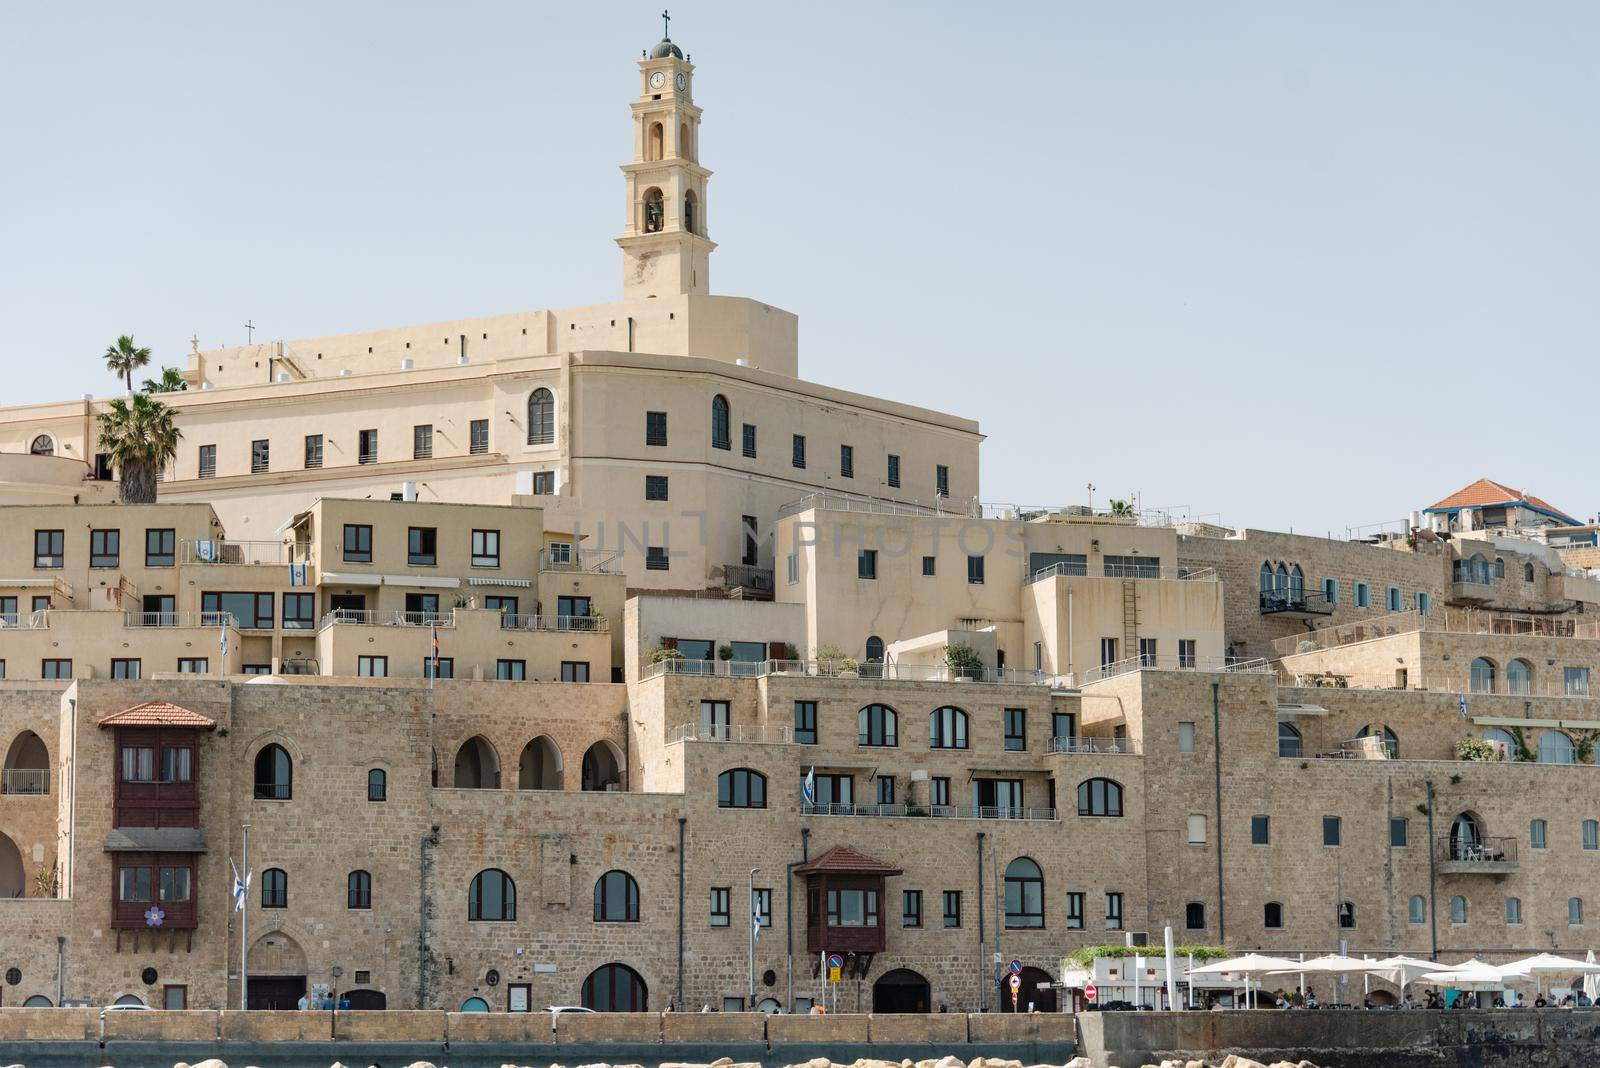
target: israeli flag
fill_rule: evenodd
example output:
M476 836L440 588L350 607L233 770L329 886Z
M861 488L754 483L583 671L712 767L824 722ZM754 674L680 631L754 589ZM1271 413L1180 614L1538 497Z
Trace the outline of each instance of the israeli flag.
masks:
M1464 693L1458 695L1458 706L1461 717L1465 718L1469 718L1467 695Z
M291 587L308 585L307 566L304 562L299 563L291 563L289 566Z
M242 878L236 866L230 857L230 866L233 871L233 881L231 895L234 902L233 907L235 911L243 911L246 906L246 901L251 879L248 871Z
M763 926L759 912L755 905L754 901L752 901L752 912L753 940L758 942L760 937L762 926Z
M224 613L219 624L219 647L221 656L225 658L229 650L228 637L228 623L229 617Z
M215 539L200 539L195 542L197 559L202 562L215 562L217 558Z
M807 804L814 805L816 796L815 781L815 770L813 765L808 771L803 782L803 798Z

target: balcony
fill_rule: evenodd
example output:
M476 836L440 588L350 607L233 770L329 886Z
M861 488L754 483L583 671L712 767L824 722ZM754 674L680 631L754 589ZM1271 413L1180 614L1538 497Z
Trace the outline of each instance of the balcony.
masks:
M582 572L605 574L623 574L622 553L618 551L587 550L576 548L566 548L557 550L545 549L539 554L539 567L541 571Z
M775 675L897 682L956 682L951 670L943 664L902 664L871 662L850 669L841 661L797 660L729 661L694 660L671 658L640 666L640 679L646 679L664 675L685 675L709 677L761 678ZM962 679L962 684L1056 685L1060 678L1045 672L1011 668L985 669L982 678Z
M46 609L25 613L0 613L0 630L15 629L25 629L29 630L48 629L49 625L49 613Z
M1162 654L1142 654L1093 668L1083 673L1082 682L1086 684L1142 670L1169 670L1261 674L1273 674L1271 663L1263 658L1214 657Z
M1457 573L1451 584L1451 596L1454 601L1485 602L1493 600L1496 588L1495 581L1491 578Z
M1058 819L1056 809L1048 807L956 806L943 805L929 806L898 804L818 804L801 802L801 814L829 816L897 817L920 818L1051 821Z
M723 564L722 588L734 599L770 601L774 595L774 571L742 564Z
M1472 874L1493 875L1513 874L1519 870L1517 849L1518 839L1511 837L1486 837L1474 840L1442 835L1436 841L1435 856L1440 874L1468 875Z
M602 616L554 615L513 615L508 613L501 616L500 623L501 630L520 630L601 633L609 633L608 620Z
M336 625L415 627L432 627L437 626L454 628L455 620L453 613L418 612L342 608L329 611L322 618L318 626L319 630Z
M48 794L50 787L50 770L46 768L7 768L0 772L0 793L7 795L31 795L35 796Z
M247 566L258 565L283 565L303 560L303 555L297 556L294 543L290 541L239 541L219 539L199 539L182 541L180 561L184 564L233 565Z
M219 628L225 626L231 629L238 629L238 624L232 613L215 611L209 612L131 612L124 612L124 626L131 628Z
M770 744L790 744L794 743L793 728L786 726L709 724L682 724L668 731L666 744L688 741Z
M1047 752L1053 754L1133 755L1140 755L1141 749L1138 743L1130 739L1098 738L1071 736L1058 736L1047 739Z
M1262 590L1259 595L1260 614L1292 619L1306 619L1333 615L1334 607L1322 592L1293 587Z

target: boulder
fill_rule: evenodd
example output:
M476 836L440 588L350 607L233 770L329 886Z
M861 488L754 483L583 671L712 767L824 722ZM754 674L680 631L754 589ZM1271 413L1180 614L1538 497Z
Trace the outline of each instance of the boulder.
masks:
M191 1068L228 1068L225 1062L216 1058L210 1058L196 1063Z
M1256 1060L1236 1054L1231 1054L1224 1061L1221 1068L1267 1068L1267 1066Z

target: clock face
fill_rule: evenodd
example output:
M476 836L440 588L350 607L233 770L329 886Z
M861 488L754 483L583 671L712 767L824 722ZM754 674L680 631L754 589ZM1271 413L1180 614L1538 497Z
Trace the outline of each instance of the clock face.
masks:
M676 76L675 84L678 91L685 91L687 83L687 79L685 73L679 72Z
M659 90L664 86L666 78L664 72L658 70L651 75L649 81L650 88Z

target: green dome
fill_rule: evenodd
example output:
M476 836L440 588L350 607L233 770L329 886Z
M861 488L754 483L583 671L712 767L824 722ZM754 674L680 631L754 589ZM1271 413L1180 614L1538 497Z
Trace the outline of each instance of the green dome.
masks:
M650 57L655 59L672 57L682 60L684 56L682 50L668 38L664 37L650 52Z

